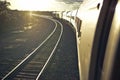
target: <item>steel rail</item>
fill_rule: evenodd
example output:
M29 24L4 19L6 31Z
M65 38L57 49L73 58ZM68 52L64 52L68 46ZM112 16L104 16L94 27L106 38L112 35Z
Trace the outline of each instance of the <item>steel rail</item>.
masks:
M47 66L47 65L50 61L58 45L62 36L63 32L63 26L60 22L56 20L56 22L58 22L60 24L61 28L61 32L56 44L51 53L43 67L37 77L36 80L39 80L40 77L43 72Z
M15 71L24 63L37 51L49 38L53 35L56 30L57 26L57 21L56 23L53 19L47 18L48 19L54 22L55 24L55 28L54 29L48 37L35 49L25 58L15 67L2 78L2 80L5 80L7 78ZM34 16L35 16L35 15L34 14ZM40 17L40 16L39 15L39 17Z

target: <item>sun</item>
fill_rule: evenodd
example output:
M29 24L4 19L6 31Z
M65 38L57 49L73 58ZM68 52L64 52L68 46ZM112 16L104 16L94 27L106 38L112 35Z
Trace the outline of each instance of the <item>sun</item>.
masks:
M53 0L9 0L12 4L12 6L11 7L15 9L16 8L20 10L30 10L28 11L37 10L46 10L50 9L53 5L51 4L55 1Z

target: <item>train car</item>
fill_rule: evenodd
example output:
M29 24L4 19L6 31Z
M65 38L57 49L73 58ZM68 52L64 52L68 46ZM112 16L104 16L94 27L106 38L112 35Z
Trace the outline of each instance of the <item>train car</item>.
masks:
M80 76L80 80L120 80L120 39L120 0L84 0L82 4L80 6L78 10L66 12L63 13L63 19L67 20L73 24L73 25L76 30L76 34L78 51L78 60Z
M72 11L71 11L69 15L71 15L69 17L70 19L69 20L77 31L77 24L75 20L77 15L78 10L74 10Z
M79 60L80 76L81 80L89 80L89 74L91 61L92 55L92 46L95 44L93 44L95 33L97 23L101 8L102 4L102 1L98 0L88 0L84 2L83 3L78 10L77 17L76 15L76 20L75 20L77 25L78 39L77 38L78 42L77 40L78 44L78 52Z

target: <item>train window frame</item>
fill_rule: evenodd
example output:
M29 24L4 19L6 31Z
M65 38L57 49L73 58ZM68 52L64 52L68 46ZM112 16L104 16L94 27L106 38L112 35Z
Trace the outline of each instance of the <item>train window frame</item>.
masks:
M115 10L116 5L118 0L111 0L113 1L104 0L103 3L103 5L101 9L97 24L96 28L95 35L94 39L93 44L91 55L90 67L89 74L89 80L99 80L101 79L103 64L105 53L107 43L110 30L112 21L113 19L113 17Z

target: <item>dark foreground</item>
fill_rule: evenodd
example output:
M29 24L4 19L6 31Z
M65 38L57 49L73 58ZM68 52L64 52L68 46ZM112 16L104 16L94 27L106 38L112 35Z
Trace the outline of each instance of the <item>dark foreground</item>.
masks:
M61 22L63 23L64 29L62 38L60 43L55 53L55 56L53 58L55 59L51 59L54 61L51 61L50 65L49 63L49 68L47 68L45 72L42 76L40 80L79 80L79 71L78 73L79 69L78 71L77 51L76 42L75 33L71 27L71 26L62 21Z

